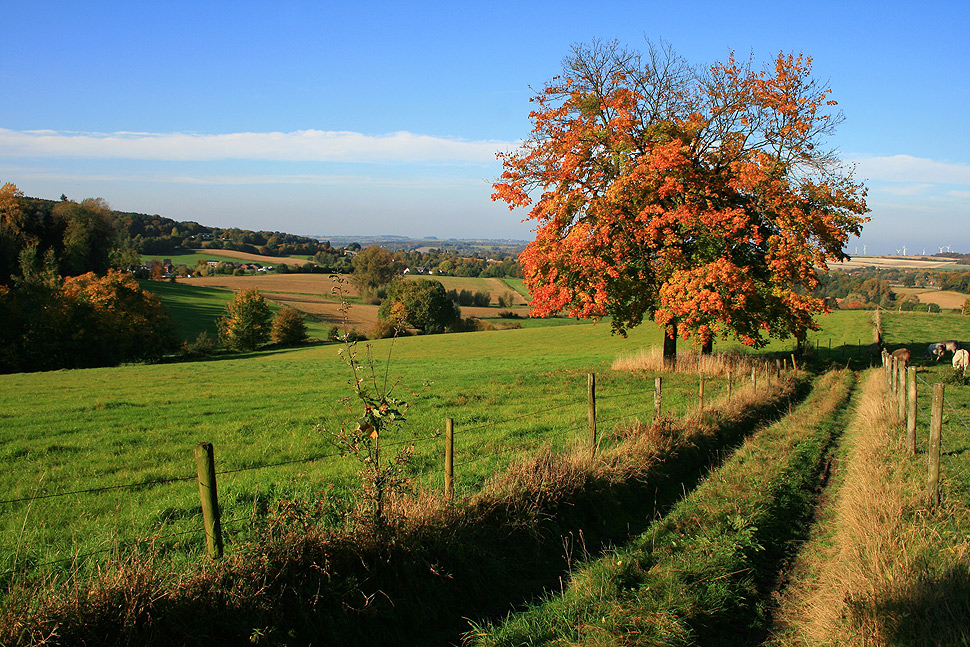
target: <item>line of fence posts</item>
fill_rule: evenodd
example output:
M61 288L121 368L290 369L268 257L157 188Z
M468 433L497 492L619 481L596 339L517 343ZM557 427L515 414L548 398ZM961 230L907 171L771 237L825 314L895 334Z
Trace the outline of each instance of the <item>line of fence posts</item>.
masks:
M911 456L915 456L916 452L917 380L916 368L908 365L902 360L883 350L883 366L891 398L896 400L896 411L899 421L905 422L906 436L906 447ZM944 392L944 385L936 382L933 386L928 449L927 499L930 506L937 506L941 501L940 487L940 462Z
M205 534L207 555L214 560L223 556L223 542L217 492L213 444L203 441L195 446L194 451ZM455 495L454 480L454 418L447 418L445 422L444 475L444 495L447 500L453 500ZM588 423L588 443L590 456L595 457L598 444L596 417L596 381L594 373L589 373L587 383ZM653 421L658 420L662 414L663 376L655 376ZM706 380L704 372L699 372L698 401L699 410L704 410ZM733 384L733 371L729 366L726 376L726 398L731 399ZM782 366L781 360L776 360L775 368L779 375L783 367L787 372L787 358ZM752 368L751 377L752 386L757 387L757 368ZM771 373L770 364L765 362L766 381L770 384ZM792 366L796 366L793 355Z

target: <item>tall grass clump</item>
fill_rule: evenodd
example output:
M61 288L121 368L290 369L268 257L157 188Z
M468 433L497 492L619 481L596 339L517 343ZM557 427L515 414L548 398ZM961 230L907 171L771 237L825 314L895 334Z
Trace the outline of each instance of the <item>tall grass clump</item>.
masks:
M793 582L783 597L772 645L778 647L821 645L855 646L924 645L970 645L970 510L957 497L947 497L943 505L933 509L927 508L925 456L910 457L904 446L905 436L896 417L896 405L889 396L881 370L869 373L862 396L842 448L837 491L823 513L825 523L800 556L793 573Z
M694 351L679 353L675 365L665 364L661 347L654 346L647 348L642 348L634 353L618 357L610 367L615 371L645 371L663 373L673 372L680 373L703 374L711 376L726 376L730 374L737 376L749 373L754 368L764 368L764 359L749 355L738 350L734 350L721 353L714 353L707 355Z

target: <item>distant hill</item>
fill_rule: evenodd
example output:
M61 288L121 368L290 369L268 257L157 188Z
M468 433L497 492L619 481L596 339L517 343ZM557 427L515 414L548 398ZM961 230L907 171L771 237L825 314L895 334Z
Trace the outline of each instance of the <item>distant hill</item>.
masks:
M516 255L526 248L528 241L512 239L441 239L434 237L412 238L404 236L386 235L333 236L313 235L316 239L329 241L333 246L346 247L356 242L362 247L379 245L389 249L406 251L417 250L435 249L451 251L458 253L491 252Z

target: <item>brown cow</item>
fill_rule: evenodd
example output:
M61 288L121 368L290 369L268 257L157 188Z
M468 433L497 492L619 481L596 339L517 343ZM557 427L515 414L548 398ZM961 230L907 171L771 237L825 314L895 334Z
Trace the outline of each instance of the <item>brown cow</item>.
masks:
M901 348L892 352L892 357L907 364L910 362L911 356L911 352L906 348Z

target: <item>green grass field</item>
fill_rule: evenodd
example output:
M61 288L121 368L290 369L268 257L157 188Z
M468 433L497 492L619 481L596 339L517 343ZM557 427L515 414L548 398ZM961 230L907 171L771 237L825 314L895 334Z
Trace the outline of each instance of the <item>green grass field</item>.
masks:
M159 537L174 559L192 559L200 550L201 523L191 448L200 441L213 442L220 475L219 490L229 543L244 533L251 514L263 514L280 499L325 497L337 519L357 486L356 464L337 456L330 434L361 414L343 401L351 394L349 368L338 358L338 345L324 344L297 349L275 350L191 362L0 376L0 455L6 469L0 477L0 572L115 548L143 538ZM607 323L402 338L357 346L363 358L369 348L380 380L390 352L389 376L399 396L410 404L407 424L387 439L389 443L415 442L414 478L427 487L441 487L442 433L446 417L455 419L458 493L478 488L491 473L502 469L511 459L546 443L558 448L584 438L586 423L586 373L597 373L599 428L653 415L653 375L612 372L608 369L614 358L660 342L659 332L652 324L639 327L626 339L611 335ZM230 293L203 288L166 293L167 283L154 284L188 335L209 325ZM697 377L676 374L665 378L664 410L676 413L694 405ZM867 313L835 313L825 319L826 330L843 340L864 334ZM707 380L708 399L724 391L723 380ZM790 342L777 342L768 351L791 349ZM266 469L263 465L294 462Z

